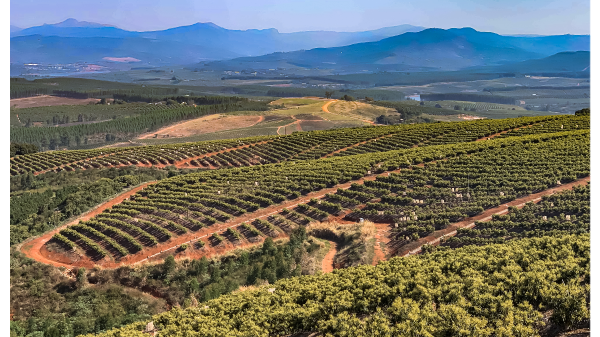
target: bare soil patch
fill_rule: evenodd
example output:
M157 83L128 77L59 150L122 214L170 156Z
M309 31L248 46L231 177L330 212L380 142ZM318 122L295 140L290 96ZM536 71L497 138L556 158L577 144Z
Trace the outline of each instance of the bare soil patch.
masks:
M17 108L26 108L47 106L70 105L86 105L93 101L95 103L100 101L100 99L92 98L84 99L80 99L64 97L53 96L47 95L43 95L39 96L29 97L24 98L10 99L10 107Z
M313 114L297 114L299 115L294 115L294 117L300 120L314 120L318 121L323 120L323 118L319 116L311 115Z
M476 116L463 114L458 114L457 117L464 120L472 120L485 119L485 117Z
M199 134L209 133L234 129L250 127L264 120L264 116L232 116L211 115L178 123L147 134L142 135L137 139L144 139L155 138L155 134L159 138L178 138L191 136Z

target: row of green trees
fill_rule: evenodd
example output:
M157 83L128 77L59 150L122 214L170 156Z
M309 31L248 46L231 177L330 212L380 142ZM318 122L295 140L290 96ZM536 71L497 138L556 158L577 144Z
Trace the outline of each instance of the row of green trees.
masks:
M34 144L44 150L52 150L62 147L68 148L84 144L88 138L99 134L106 137L110 141L114 139L125 139L144 132L152 131L169 124L183 120L211 114L240 110L257 110L268 109L267 102L236 102L227 104L205 105L194 107L183 107L174 109L151 111L140 116L90 124L84 124L58 128L54 127L15 127L11 128L11 141Z

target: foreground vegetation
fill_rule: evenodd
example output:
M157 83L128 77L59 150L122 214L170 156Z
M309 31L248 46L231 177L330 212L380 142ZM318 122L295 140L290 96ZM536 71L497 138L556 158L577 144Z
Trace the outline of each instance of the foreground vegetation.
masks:
M79 269L75 278L71 280L59 273L59 269L38 263L17 252L11 252L11 314L11 336L75 336L87 333L104 331L137 321L150 319L152 314L156 314L173 306L187 308L237 290L242 286L251 288L265 284L274 284L277 280L295 276L314 274L325 246L320 241L306 235L302 226L290 234L290 239L276 242L269 238L257 250L241 250L213 259L184 260L176 261L170 255L163 263L134 267L126 266L113 270L94 268L89 270ZM150 293L157 299L141 292Z
M298 277L279 281L274 284L257 289L224 296L197 307L184 310L177 309L152 317L153 322L162 335L198 336L267 336L286 335L302 332L319 332L327 336L534 336L543 325L542 313L552 310L551 321L560 325L572 326L589 318L588 296L590 274L589 235L570 236L558 238L542 237L480 247L472 246L409 258L395 258L377 265L338 270L326 275ZM146 336L142 332L147 322L140 322L126 327L105 333L99 336Z

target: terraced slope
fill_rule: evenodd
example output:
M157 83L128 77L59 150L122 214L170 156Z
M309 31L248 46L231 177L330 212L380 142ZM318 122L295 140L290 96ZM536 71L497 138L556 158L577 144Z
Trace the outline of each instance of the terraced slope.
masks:
M55 151L24 155L11 158L11 175L18 175L30 172L36 174L51 171L86 169L104 167L118 167L131 165L164 167L168 166L208 168L238 167L295 160L315 159L334 155L338 156L394 150L416 146L424 146L473 141L498 133L530 125L535 125L552 122L557 125L567 125L563 130L589 128L589 117L559 116L545 116L498 120L484 120L454 123L444 123L355 128L308 132L300 132L285 136L268 136L216 141L157 146L67 151ZM540 133L542 129L529 132Z
M109 267L121 263L136 263L151 255L205 235L215 239L210 245L219 245L223 241L240 239L229 228L236 230L261 235L276 236L296 226L340 216L355 221L363 217L377 222L398 223L393 239L394 251L411 242L464 219L509 201L564 183L589 176L589 130L581 130L447 145L443 145L316 160L294 161L257 166L198 172L161 181L86 222L64 229L54 239L70 249L75 248L95 263Z

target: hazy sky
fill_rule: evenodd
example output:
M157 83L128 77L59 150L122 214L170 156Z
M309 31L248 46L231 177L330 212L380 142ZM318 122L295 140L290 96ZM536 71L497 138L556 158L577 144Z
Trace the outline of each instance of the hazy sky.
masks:
M282 32L290 32L311 30L359 31L403 24L440 28L471 27L481 31L491 31L502 34L590 34L590 0L421 0L417 1L411 0L307 0L303 1L277 0L222 0L218 1L188 0L49 0L11 0L10 6L11 24L23 28L62 21L68 18L114 25L123 29L140 31L158 30L202 22L212 22L227 29L275 28Z

